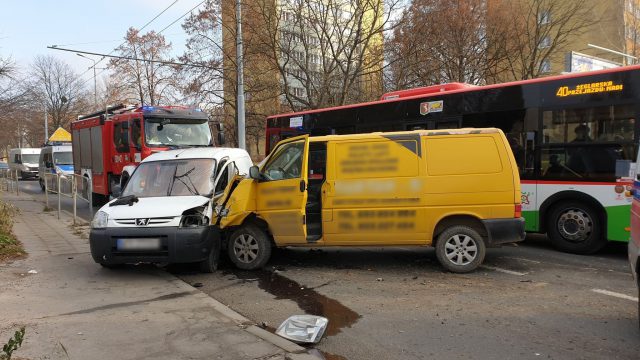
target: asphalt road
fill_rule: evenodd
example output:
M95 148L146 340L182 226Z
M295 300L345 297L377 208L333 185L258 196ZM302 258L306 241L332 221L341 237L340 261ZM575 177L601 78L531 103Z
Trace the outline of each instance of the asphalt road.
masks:
M562 253L552 249L545 236L533 235L517 246L488 249L484 266L474 273L461 275L444 272L438 263L433 250L421 248L353 249L293 249L277 250L265 271L241 272L226 264L215 274L198 274L190 266L172 266L167 269L247 317L271 330L290 315L306 313L327 316L330 321L326 336L316 348L328 359L495 359L499 358L538 359L638 359L640 352L637 292L630 273L626 256L626 244L612 243L596 256L584 256ZM23 181L21 191L45 198L36 181ZM90 220L88 205L78 201L78 216ZM62 198L62 209L72 212L71 199ZM57 196L51 199L50 207L57 207Z
M220 272L210 275L197 274L186 267L175 267L171 270L184 280L258 323L272 330L290 315L306 313L327 316L330 321L327 335L317 347L329 359L569 359L638 359L640 352L637 293L628 267L625 244L612 244L596 256L583 256L560 253L551 248L545 236L531 236L521 245L488 250L484 267L474 273L461 275L444 272L431 249L398 248L376 249L289 249L276 252L266 271L242 272L225 265Z

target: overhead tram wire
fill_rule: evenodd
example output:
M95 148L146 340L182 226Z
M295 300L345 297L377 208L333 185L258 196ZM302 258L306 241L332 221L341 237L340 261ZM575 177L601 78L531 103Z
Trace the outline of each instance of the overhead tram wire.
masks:
M175 0L153 18L143 25L139 30L140 31L144 29L152 23L159 17L176 4L180 0ZM112 54L119 47L125 44L126 40L119 45L115 48L110 51L108 55ZM96 66L107 57L103 56L93 65ZM81 77L91 70L92 66L90 67L78 76ZM79 86L84 86L89 80L84 80ZM102 69L96 76L101 74L106 69ZM52 45L57 47L58 45ZM59 45L61 46L67 46L65 45Z
M208 0L203 0L179 17L172 22L157 33L160 34L200 6ZM148 23L139 30L141 30L167 10L170 7L179 0L175 0L168 8L164 10ZM106 57L111 57L118 58L115 56L110 56L117 48L108 53L110 54L102 55L101 61ZM195 64L189 65L189 66L205 68L213 68L211 67L203 66ZM135 60L151 62L159 62L157 61L153 61L141 59L129 59L131 60ZM108 69L106 68L99 72L96 76L100 75ZM173 64L178 65L185 65L187 64L175 63ZM85 80L81 85L85 85L88 80ZM126 41L120 45L121 47ZM55 48L60 50L62 48ZM88 70L83 73L84 75ZM72 51L70 50L64 50L67 51ZM52 48L51 46L47 48ZM85 54L88 52L84 52Z
M218 68L201 64L191 63L182 63L169 61L157 60L153 60L138 58L127 56L123 56L106 54L91 52L84 51L72 49L61 48L55 46L46 46L50 49L89 55L100 56L128 60L145 62L154 63L158 63L168 65L185 66L202 68L211 69L216 69Z

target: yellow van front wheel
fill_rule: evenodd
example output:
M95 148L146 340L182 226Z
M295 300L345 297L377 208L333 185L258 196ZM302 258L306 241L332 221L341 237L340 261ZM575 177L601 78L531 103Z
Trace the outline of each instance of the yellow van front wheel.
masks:
M245 270L253 270L262 268L268 261L271 255L271 243L266 233L258 227L252 224L245 224L240 227L231 234L227 248L229 257L236 267Z
M468 226L456 225L446 229L438 236L435 248L438 260L447 270L457 273L466 273L475 270L484 260L486 249L484 241L481 235L476 231Z

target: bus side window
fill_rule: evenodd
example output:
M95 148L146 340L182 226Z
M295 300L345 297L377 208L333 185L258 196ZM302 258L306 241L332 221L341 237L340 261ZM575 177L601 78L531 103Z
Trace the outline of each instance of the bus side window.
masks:
M123 126L124 122L114 124L114 144L117 152L122 153L129 152L129 144L128 129L126 129L126 126Z

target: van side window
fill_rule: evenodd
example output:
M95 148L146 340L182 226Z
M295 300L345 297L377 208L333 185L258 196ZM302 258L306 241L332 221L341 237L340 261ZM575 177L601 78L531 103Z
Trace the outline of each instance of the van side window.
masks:
M273 155L262 171L267 181L271 181L287 179L298 178L301 176L303 154L305 145L304 141L297 141L291 143L285 144L276 148Z
M122 123L115 123L114 126L114 144L117 152L123 153L125 152L129 152L129 143L128 130L123 127Z
M216 185L214 194L217 195L223 192L226 188L228 184L229 180L229 174L230 168L233 168L234 164L229 164L229 166L225 166L222 174L219 179L219 181Z

